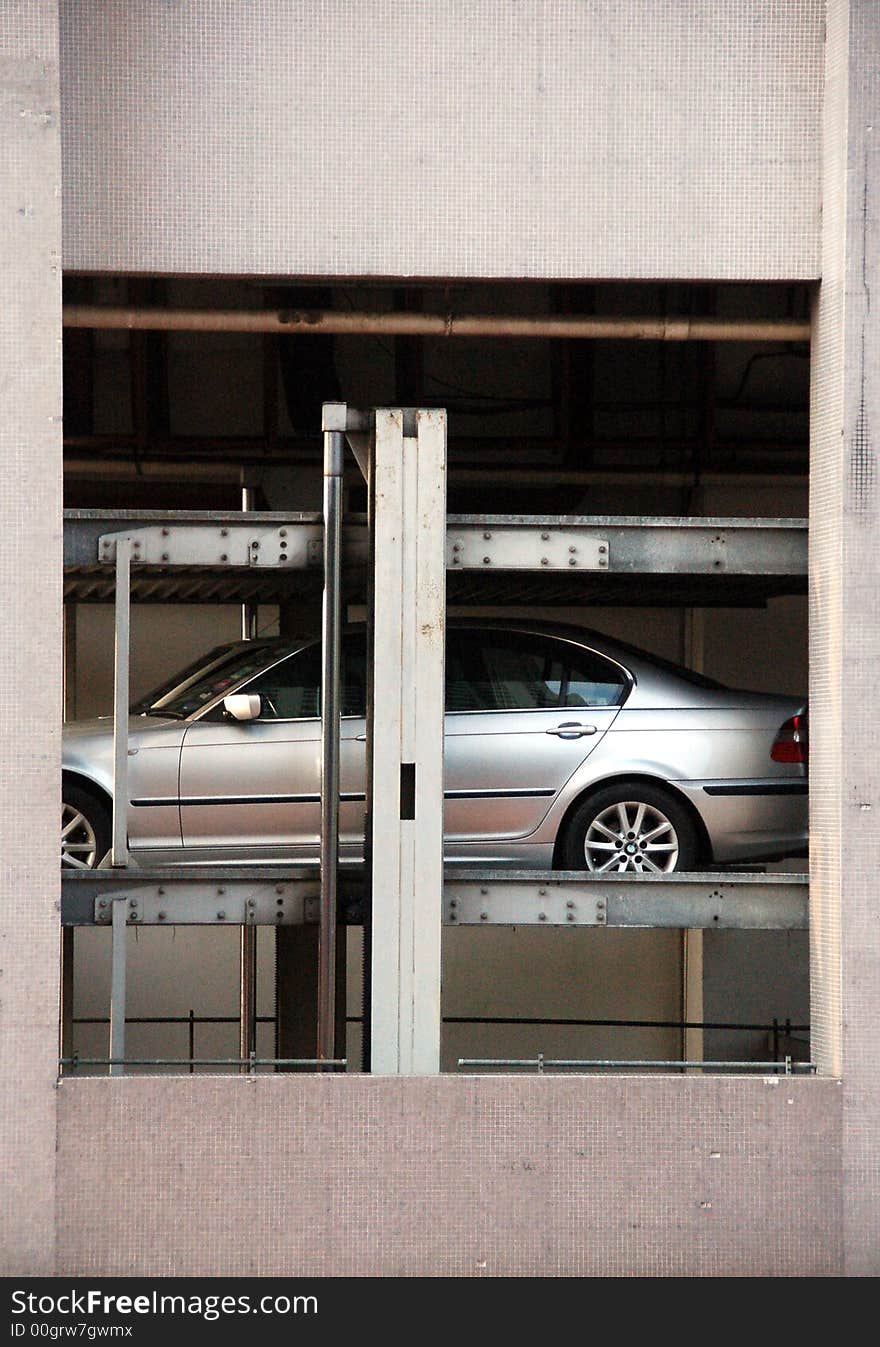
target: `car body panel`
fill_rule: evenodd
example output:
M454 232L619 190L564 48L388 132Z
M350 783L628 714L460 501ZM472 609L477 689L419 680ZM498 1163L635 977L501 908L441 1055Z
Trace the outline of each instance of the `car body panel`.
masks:
M300 850L315 852L320 835L321 719L241 722L198 722L188 726L182 747L180 774L180 813L185 848L229 847L235 838L247 838L251 847L282 847L295 856ZM340 843L358 843L363 837L365 762L364 719L344 719L341 727L340 802Z
M544 622L454 619L450 629L506 634L509 642L536 636L603 656L623 671L619 705L569 705L523 709L447 711L444 771L445 858L451 863L547 868L552 862L559 832L570 810L590 791L623 779L642 779L664 787L688 803L709 842L706 862L725 864L805 854L807 842L807 779L804 765L773 762L769 752L782 722L804 710L804 699L708 686L652 656L593 632ZM275 861L318 862L320 829L321 722L318 716L243 722L222 719L222 694L213 690L207 702L181 720L140 714L129 720L130 850L147 864ZM347 715L341 719L340 859L344 865L362 858L366 754L364 717ZM111 718L65 727L63 770L112 795L113 757ZM274 672L288 655L313 652L314 640L297 645L262 640L259 657ZM252 663L248 677L234 686L225 682L221 692L244 691L254 680ZM362 636L350 632L345 639L356 647Z
M483 838L503 839L526 838L538 828L557 796L571 776L594 751L620 712L618 707L562 708L508 712L472 712L448 713L445 718L444 805L444 830L447 842L471 842Z
M178 781L180 754L186 726L184 722L132 716L129 721L128 768L130 808L129 813L130 843L134 849L181 848L181 837ZM90 721L76 722L64 728L63 772L78 776L112 798L113 788L114 745L112 717L101 717Z

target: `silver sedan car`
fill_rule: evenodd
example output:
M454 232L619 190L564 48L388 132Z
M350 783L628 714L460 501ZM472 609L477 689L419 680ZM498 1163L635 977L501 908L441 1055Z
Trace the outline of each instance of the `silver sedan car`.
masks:
M652 873L764 861L807 854L807 713L803 699L735 690L595 632L545 622L452 620L447 629L444 812L446 862L501 867ZM132 707L129 752L129 847L140 865L318 861L320 823L320 708L321 648L318 640L259 639L220 646ZM68 724L63 747L62 865L81 868L97 867L109 848L113 773L112 719ZM350 628L344 636L341 736L340 856L344 863L363 859L367 671L364 628Z

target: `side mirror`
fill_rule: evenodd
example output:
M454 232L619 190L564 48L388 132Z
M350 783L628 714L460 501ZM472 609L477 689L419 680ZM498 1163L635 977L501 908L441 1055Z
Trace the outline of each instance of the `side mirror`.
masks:
M262 708L262 702L259 694L250 694L241 693L227 695L222 702L226 717L242 722L254 720L260 716Z

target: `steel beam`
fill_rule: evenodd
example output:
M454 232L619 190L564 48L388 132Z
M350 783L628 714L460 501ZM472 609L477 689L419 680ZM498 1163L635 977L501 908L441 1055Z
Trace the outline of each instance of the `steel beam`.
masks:
M808 523L803 518L776 518L472 515L450 515L447 520L446 567L452 570L601 571L619 574L658 573L754 576L804 576L807 569ZM284 570L320 569L323 557L323 527L320 514L256 514L246 524L239 515L178 512L172 515L99 511L65 512L65 567L72 568L114 563L118 538L131 538L135 567L195 566L213 569ZM342 531L345 565L367 563L368 551L367 527L351 520Z
M645 573L763 575L805 575L807 567L807 521L802 519L747 519L682 517L550 516L543 517L504 515L487 516L449 515L448 524L447 562L449 569L492 569L541 571L605 570L610 573Z
M701 928L706 929L807 929L808 878L805 874L717 872L638 876L590 876L579 872L449 869L443 880L442 919L450 925L538 925ZM188 873L182 869L157 872L130 869L123 876L110 870L62 873L62 922L66 925L111 925L115 901L125 901L127 923L139 925L251 925L300 926L319 922L320 888L317 870L275 873L268 866L236 871L201 867ZM358 924L361 875L344 874L341 913L347 924Z
M670 928L804 929L808 928L808 879L807 875L706 873L640 876L635 881L624 876L588 876L572 872L553 872L540 876L533 872L485 872L447 878L444 887L444 920L452 925L544 925Z

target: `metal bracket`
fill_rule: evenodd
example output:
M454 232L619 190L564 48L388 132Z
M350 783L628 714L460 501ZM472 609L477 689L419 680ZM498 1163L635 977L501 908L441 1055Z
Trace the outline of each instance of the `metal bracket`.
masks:
M509 884L501 880L495 883L478 884L454 881L444 883L444 922L453 925L551 925L600 926L606 924L606 899L603 893L573 893L571 886L550 882Z
M185 885L138 885L135 893L123 881L116 892L105 892L94 901L94 920L97 925L110 925L115 901L127 900L126 923L134 925L298 925L317 921L320 901L316 882L310 886L312 893L303 892L302 883L271 882L260 884L232 880L224 884L187 881Z
M214 526L186 525L149 526L124 533L102 534L98 541L98 559L103 563L115 562L117 541L131 539L133 565L272 568L302 569L320 564L323 548L323 528L321 523L280 525L269 530L256 531L252 522L239 525L227 524Z
M478 524L469 526L458 523L447 530L446 563L449 569L511 570L522 569L551 571L598 570L608 569L610 562L609 539L586 534L581 530L556 527L508 528L491 528Z

